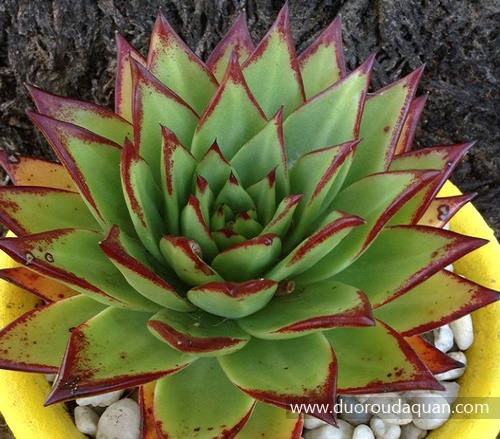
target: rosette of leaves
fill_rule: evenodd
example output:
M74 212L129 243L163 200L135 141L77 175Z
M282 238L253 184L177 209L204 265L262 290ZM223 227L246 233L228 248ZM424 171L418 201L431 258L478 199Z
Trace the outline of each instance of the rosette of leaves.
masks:
M415 95L422 68L376 92L368 92L374 56L348 75L343 62L339 20L334 21L308 49L296 56L285 6L262 41L255 47L242 15L204 63L186 46L162 15L157 18L146 59L119 36L115 112L90 103L60 97L29 86L38 111L28 113L58 155L60 163L4 154L1 161L16 186L0 188L1 221L17 236L1 240L0 248L22 265L2 270L1 276L43 298L44 304L5 327L0 334L0 367L58 375L47 404L108 391L139 386L144 438L299 438L302 424L301 415L289 413L290 403L335 402L336 395L441 388L433 374L457 367L457 363L435 349L420 335L498 299L498 293L473 283L445 269L450 263L485 243L442 228L470 196L438 198L437 193L471 143L411 151L412 140L425 99ZM316 415L333 423L332 413Z

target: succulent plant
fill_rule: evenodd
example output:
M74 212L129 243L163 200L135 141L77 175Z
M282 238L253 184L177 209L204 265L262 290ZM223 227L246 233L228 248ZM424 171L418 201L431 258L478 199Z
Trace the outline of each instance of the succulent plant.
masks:
M444 229L446 222L471 196L439 197L438 192L471 143L410 150L425 97L415 97L422 68L376 92L368 92L374 56L348 75L343 60L339 19L335 20L308 49L296 56L286 5L260 43L255 47L242 14L205 63L188 48L160 13L155 24L147 59L117 35L118 59L115 112L93 104L60 97L29 86L38 111L28 113L58 155L60 163L3 153L0 160L16 186L0 188L0 219L17 236L3 239L0 248L21 265L1 270L0 276L42 297L44 304L8 325L0 334L0 367L58 375L46 404L139 385L144 438L299 438L302 416L289 412L290 404L335 401L336 395L441 388L433 375L458 365L425 341L422 334L498 299L500 295L446 270L452 262L485 242ZM335 414L315 413L332 423Z

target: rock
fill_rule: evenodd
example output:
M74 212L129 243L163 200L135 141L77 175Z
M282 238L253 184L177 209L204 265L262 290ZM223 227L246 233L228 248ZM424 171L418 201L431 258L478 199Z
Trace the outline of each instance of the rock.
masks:
M441 351L447 353L453 346L453 333L449 325L445 325L433 331L434 337L434 346Z
M440 384L444 386L445 390L442 391L436 390L431 391L432 394L436 394L445 397L448 403L451 404L457 399L460 388L460 386L457 382L453 381L442 381Z
M99 417L97 413L93 411L90 407L86 406L76 406L74 412L75 425L80 432L88 435L94 437L96 436Z
M342 396L338 399L341 405L342 411L339 415L340 418L350 423L351 425L356 426L362 424L367 424L372 416L366 409L365 405L359 402L358 398L351 396Z
M401 434L400 439L422 439L426 437L427 435L427 431L419 428L415 425L412 423L405 425L401 427Z
M382 420L376 416L373 416L370 422L370 426L373 432L376 439L399 439L401 432L401 428L399 425L389 424L386 423Z
M133 399L125 398L114 403L108 407L99 420L96 439L139 439L140 435L140 411L139 406Z
M441 426L449 419L450 413L450 405L446 399L446 398L440 395L433 394L429 394L429 396L418 396L408 401L412 404L413 420L414 425L423 430L432 430Z
M366 402L368 409L372 414L377 416L387 424L402 425L410 423L412 420L412 416L410 408L404 399L400 396L388 396L380 394L382 395L372 395Z
M95 407L107 407L114 403L114 402L118 401L124 392L124 390L119 390L117 391L109 392L89 397L81 398L76 399L76 403L80 406L87 406L89 405Z
M338 422L338 428L330 425L326 425L316 429L308 431L303 434L304 439L351 439L354 429L350 424L340 419L336 422Z
M375 437L371 428L366 425L358 425L354 430L353 434L352 439L375 439Z
M466 315L461 318L449 324L454 336L454 339L459 349L463 351L469 348L472 344L474 340L473 327L472 320L470 315Z
M304 428L309 430L316 429L323 426L328 425L325 421L322 420L312 416L308 414L304 414Z

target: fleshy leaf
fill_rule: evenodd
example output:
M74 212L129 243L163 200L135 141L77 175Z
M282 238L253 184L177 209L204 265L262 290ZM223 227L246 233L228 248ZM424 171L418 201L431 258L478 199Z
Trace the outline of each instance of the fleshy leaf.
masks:
M233 319L244 317L257 311L267 305L273 296L277 288L278 284L273 281L265 279L258 279L241 283L225 282L216 282L210 283L191 289L187 294L188 299L194 304L209 313Z
M268 224L272 219L276 211L276 198L281 199L276 193L276 172L274 169L263 179L246 189L247 193L250 195L256 206L258 206L258 217L259 233L261 233L264 227L261 224Z
M196 174L204 178L213 193L218 194L228 180L230 176L234 172L230 165L226 160L216 142L214 142L203 157L199 162L196 168Z
M399 391L416 388L442 390L441 386L411 348L398 333L386 325L378 321L375 326L360 328L341 328L323 332L332 345L338 359L338 392L342 394L371 393Z
M8 369L44 373L52 373L57 372L63 357L69 337L74 328L103 310L105 306L87 297L80 295L43 306L27 313L4 328L0 332L0 367Z
M14 184L18 186L39 186L70 191L75 192L79 192L74 183L70 174L62 164L36 158L14 154L9 154L4 151L0 151L0 164L8 174Z
M100 230L100 226L90 212L78 193L56 189L33 186L33 187L15 187L0 187L0 221L18 236L62 228L70 227Z
M259 277L275 263L281 251L281 241L276 235L266 234L257 237L232 246L227 248L216 257L212 262L211 266L227 280L236 282L240 282Z
M264 340L252 338L244 348L231 355L220 357L219 361L224 371L231 381L244 392L257 400L283 408L288 409L290 404L315 402L330 403L335 401L336 389L337 362L333 351L327 339L320 333L314 333L299 338L284 340ZM334 415L330 413L325 413L318 415L332 424Z
M295 210L302 196L303 195L287 195L278 206L272 219L265 227L262 232L262 234L276 234L283 240L291 225Z
M231 173L225 185L223 186L214 203L216 206L224 204L230 208L234 212L239 212L251 210L255 210L256 207L252 198L251 197L240 184L236 176L232 173Z
M444 227L445 225L460 209L474 198L475 194L467 194L448 197L434 198L429 205L424 213L420 218L418 224L440 228Z
M154 392L156 384L156 381L152 381L139 386L139 401L141 421L141 434L139 439L164 439L157 436L156 421L154 414Z
M396 155L402 154L410 151L416 131L418 123L427 99L427 95L423 95L416 98L411 102L409 111L406 117L394 151L395 156Z
M188 312L178 312L165 309L152 316L148 323L148 327L152 334L178 351L199 356L215 356L226 355L241 349L251 337L240 329L234 321L220 317L202 311Z
M159 431L168 439L218 439L235 437L247 421L256 401L237 389L226 377L215 359L209 358L203 358L175 374L158 380L155 390L155 414ZM196 401L196 410L193 410L193 401Z
M260 233L263 228L261 224L250 216L249 211L238 214L231 226L233 231L249 239L254 237Z
M283 107L285 117L305 101L305 94L290 27L288 6L285 2L273 25L244 64L242 70L246 81L252 93L268 118L275 114L279 108Z
M199 160L203 157L215 140L225 158L230 161L236 153L254 134L262 129L268 121L248 88L235 55L232 55L226 74L217 91L202 116L195 132L191 149L192 154Z
M162 278L156 274L148 262L146 253L143 247L136 242L125 235L118 228L114 227L110 231L104 240L100 242L100 247L109 259L121 272L129 284L137 291L148 299L164 307L179 311L190 311L192 308L185 299L179 296L173 287Z
M485 244L482 240L461 235L449 231L422 226L395 226L383 230L364 253L352 264L334 277L335 280L353 285L364 291L368 296L372 305L377 307L388 301L393 300L459 258ZM397 261L397 270L394 269L393 261Z
M370 303L364 293L351 286L339 283L328 282L295 286L294 290L284 295L276 295L267 306L254 314L238 320L238 324L247 332L258 338L273 340L288 339L296 337L301 337L308 333L333 328L348 326L368 326L373 325Z
M389 302L374 310L375 317L387 323L404 336L417 335L431 330L455 320L475 310L499 299L500 293L479 285L446 270L442 270L407 292L396 300Z
M119 271L107 258L100 249L98 243L103 237L100 233L81 229L62 229L18 238L7 238L0 241L0 248L18 262L27 265L39 273L63 282L78 291L89 295L96 300L105 304L139 309L154 310L159 307L143 297L128 284Z
M152 32L147 62L148 70L155 76L167 87L175 93L198 113L202 114L217 88L217 81L210 71L205 65L178 36L163 15L159 13Z
M195 360L196 358L173 349L152 335L147 328L147 322L152 314L109 307L74 330L69 341L62 366L46 403L50 404L84 396L131 387L151 381L180 370Z
M322 33L314 42L299 55L298 60L306 94L308 99L316 95L344 77L346 73L342 49L341 20L338 16Z

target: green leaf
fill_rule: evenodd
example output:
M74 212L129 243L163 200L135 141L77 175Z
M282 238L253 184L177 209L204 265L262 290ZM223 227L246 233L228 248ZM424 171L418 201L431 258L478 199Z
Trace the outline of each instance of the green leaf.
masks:
M338 392L342 394L359 394L398 391L408 389L431 389L440 390L441 386L411 348L398 333L381 322L377 322L375 326L360 328L342 328L330 330L323 333L332 345L338 359Z
M2 354L0 360L1 367L6 369L21 370L42 373L52 373L57 372L62 360L67 343L73 329L103 310L105 306L83 295L79 295L43 306L27 313L4 328L0 333L0 350Z
M482 240L468 237L444 230L421 226L397 226L384 229L362 255L348 267L336 275L333 279L358 287L368 295L371 304L376 307L394 299L465 254L484 244ZM397 261L397 270L394 269L394 261Z
M232 173L231 173L225 185L223 186L214 203L217 206L224 204L228 206L234 213L237 213L256 209L253 199L251 197L240 184L236 176Z
M396 299L374 310L375 317L385 322L403 335L407 336L424 333L455 320L473 311L497 300L500 296L498 292L481 286L446 270L442 270Z
M200 310L188 313L169 310L162 310L151 317L148 323L148 327L152 334L169 345L173 348L182 352L204 357L226 355L241 349L251 337L238 327L234 321L212 315Z
M304 336L306 334L332 328L347 326L368 326L373 324L370 305L364 293L351 286L334 282L323 282L321 283L295 286L294 290L284 295L276 295L266 307L253 314L238 320L238 325L251 335L259 338L273 340L287 339Z
M245 236L240 235L228 228L222 228L212 233L215 240L220 251L222 251L233 245L245 242L246 240Z
M254 134L262 129L268 121L247 86L236 57L233 55L224 78L210 103L203 114L197 127L192 144L191 151L198 160L202 158L216 140L226 160L231 160L236 153Z
M13 186L0 188L0 218L3 224L13 231L17 236L68 227L74 227L95 230L100 230L100 226L90 212L79 194L63 190L40 187L25 187Z
M261 234L274 234L279 236L283 240L292 223L295 210L302 196L300 195L287 195L278 206L272 219L264 228Z
M241 282L259 277L275 263L281 251L281 240L275 235L266 234L234 245L227 248L218 255L212 262L211 266L227 280L237 282Z
M252 93L268 118L274 114L283 106L285 117L305 101L305 94L290 27L288 7L286 3L281 10L275 22L245 63L242 70L245 78Z
M129 284L144 297L164 307L178 311L190 311L193 309L186 300L180 296L172 286L160 276L154 272L153 268L148 261L148 256L146 251L140 244L128 237L115 226L109 232L105 239L99 243L101 248L108 258L120 271ZM179 283L178 279L174 284ZM172 277L176 275L172 273Z
M159 13L152 32L147 61L148 70L199 114L202 114L217 88L217 81L210 71L205 65L190 49L175 32L163 15Z
M175 350L152 335L146 325L152 314L110 307L95 316L73 331L66 351L64 361L47 401L50 404L88 395L132 387L154 380L182 369L195 360L192 356Z
M448 197L441 197L433 199L417 223L425 226L431 226L437 228L442 228L460 209L474 198L475 194L467 194Z
M208 439L230 437L234 437L246 422L256 401L240 391L228 380L215 359L207 358L202 358L183 370L173 375L158 380L155 389L154 408L157 426L162 434L170 439ZM193 403L197 405L193 411Z
M428 95L422 95L412 100L401 131L394 152L396 156L410 151L412 147L413 142L423 109Z
M324 402L330 403L334 401L336 396L336 385L337 363L334 353L327 339L320 333L313 333L300 338L284 340L261 340L253 337L244 348L230 355L219 357L219 363L230 380L238 387L246 393L257 400L283 408L289 409L291 404L299 403ZM332 420L332 414L322 414L327 419Z
M226 183L231 175L234 171L224 157L216 142L214 142L203 157L196 168L196 175L203 177L214 194L218 194Z
M143 310L155 310L159 307L142 296L127 283L120 272L108 259L99 247L99 243L103 238L102 234L92 231L80 229L61 229L19 238L10 238L0 241L0 247L14 259L40 273L60 281L80 292L87 295L100 302L110 305Z
M268 224L272 219L276 211L276 173L274 169L265 177L260 181L247 188L247 192L251 197L258 209L258 216L260 228L260 232L262 232L262 224Z
M359 125L374 58L370 57L365 63L348 76L308 101L291 114L285 121L283 125L285 147L287 152L288 164L290 168L304 154L316 150L350 141L358 138ZM311 127L316 127L312 131Z
M196 287L188 291L187 295L190 301L200 308L212 314L233 319L244 317L253 313L266 306L273 296L277 288L278 284L273 281L265 279L258 279L241 283L225 282L215 282Z
M345 66L343 58L341 30L341 21L339 15L322 33L319 37L314 40L312 44L299 55L298 59L307 99L318 94L345 76Z
M256 236L261 232L263 228L261 224L250 216L248 212L243 212L237 215L231 226L232 230L248 239L250 239Z

